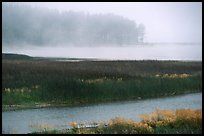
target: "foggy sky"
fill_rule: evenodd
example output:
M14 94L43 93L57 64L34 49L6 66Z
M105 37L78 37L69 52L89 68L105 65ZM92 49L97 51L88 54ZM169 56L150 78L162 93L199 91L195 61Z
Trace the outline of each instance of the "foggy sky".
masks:
M83 12L90 15L103 14L112 14L122 16L130 20L134 20L136 24L144 24L146 33L145 35L144 42L152 43L156 42L160 43L165 42L171 44L162 44L138 45L129 46L125 44L123 47L114 47L111 43L110 47L105 46L103 47L94 44L94 47L87 47L67 46L67 44L55 43L53 47L48 47L51 45L48 40L48 46L41 46L41 44L33 45L29 43L18 43L12 40L12 35L16 35L19 36L23 25L13 21L8 21L2 26L5 26L4 31L14 30L7 23L17 25L18 31L13 31L7 35L7 39L13 42L15 46L7 46L7 44L2 42L2 52L9 53L19 53L33 56L48 57L59 57L82 58L90 58L113 59L126 59L141 60L146 59L169 60L202 60L202 2L164 2L166 3L156 2L153 3L149 2L110 2L71 2L61 3L53 2L47 3L43 2L37 3L30 2L28 3L23 2L14 4L27 5L34 7L41 7L46 9L50 9L61 12L68 11ZM63 34L58 33L56 30L45 34L34 36L34 31L28 33L26 35L30 34L31 40L40 41L38 37L42 38L50 35L59 34L59 39L63 39ZM33 28L40 26L40 19L36 19L31 17L29 25ZM52 31L51 26L55 23L49 22L45 26ZM175 44L173 43L200 43L198 44L192 44L188 45L180 44ZM81 36L83 37L90 36L90 31L89 34ZM17 18L23 18L20 13L20 17L14 17ZM10 15L9 19L14 19ZM55 22L59 22L57 18ZM69 26L67 24L62 26ZM71 20L67 21L71 23ZM83 24L85 22L79 22ZM67 39L66 35L64 38ZM43 31L44 27L42 27ZM95 26L93 30L95 30Z
M148 42L197 42L202 43L202 2L58 2L60 3L54 2L31 2L25 3L27 2L17 3L19 4L23 4L32 6L37 7L43 7L53 9L60 11L82 11L86 13L93 14L101 14L112 13L116 15L120 15L130 19L134 20L138 23L143 23L146 28L146 34L145 41Z

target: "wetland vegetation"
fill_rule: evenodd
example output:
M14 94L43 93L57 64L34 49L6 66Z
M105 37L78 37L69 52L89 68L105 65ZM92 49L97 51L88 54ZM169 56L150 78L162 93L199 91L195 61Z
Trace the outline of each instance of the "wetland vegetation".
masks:
M139 122L134 121L130 119L118 118L111 119L108 123L109 124L102 124L102 123L96 127L85 128L83 127L78 128L76 122L71 122L72 129L60 130L52 130L40 132L34 132L34 134L40 134L38 133L45 134L201 134L202 132L202 110L183 109L171 110L161 110L157 109L157 110L150 114L145 115L141 115L142 120Z
M45 104L43 105L63 104L71 106L74 105L92 103L116 101L120 100L141 99L160 97L187 93L202 92L202 62L196 61L192 62L178 61L156 61L151 60L143 61L93 61L67 62L57 61L50 59L49 60L43 59L23 59L19 60L7 59L2 59L2 101L4 109L10 105L34 105Z

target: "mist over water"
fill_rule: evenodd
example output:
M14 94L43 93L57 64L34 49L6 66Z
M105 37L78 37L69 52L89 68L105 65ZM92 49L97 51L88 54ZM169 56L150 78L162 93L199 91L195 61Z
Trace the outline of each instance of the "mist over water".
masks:
M10 3L4 2L2 6L2 53L11 53L24 54L36 57L52 57L75 58L91 58L113 60L197 60L202 61L202 3L198 2L168 3L163 3L159 2L153 3L127 3L82 3L69 3L71 2L63 3ZM187 44L174 44L176 43L189 43ZM188 44L190 43L201 43L199 44ZM157 44L147 44L149 43L159 43Z
M157 45L140 45L128 46L118 47L114 46L108 47L72 47L67 47L63 46L57 47L42 47L30 46L26 48L15 48L17 47L9 48L3 48L3 52L7 53L11 53L24 54L37 57L49 57L70 58L94 58L98 59L117 60L191 60L202 61L202 45L200 44L193 45L189 44L185 45L173 44L164 45L161 44Z

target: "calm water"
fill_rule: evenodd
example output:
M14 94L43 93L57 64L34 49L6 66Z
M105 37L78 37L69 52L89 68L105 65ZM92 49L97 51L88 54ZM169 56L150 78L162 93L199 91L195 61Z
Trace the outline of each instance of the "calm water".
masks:
M20 48L21 46L14 47L4 46L2 47L2 51L6 53L18 53L30 55L30 56L49 57L82 58L95 58L99 59L116 60L147 60L145 59L154 60L192 60L201 61L202 59L202 44L182 44L184 45L178 44L156 44L154 45L139 45L125 46L119 47L113 46L99 47L74 47L70 46L48 47L40 47L32 46L28 48L29 47L24 47Z
M3 133L27 133L40 130L33 126L35 125L49 124L54 128L60 129L69 128L69 122L74 121L81 123L99 122L103 121L107 121L112 118L119 117L129 118L140 121L139 114L149 113L153 112L156 108L163 109L171 109L173 110L183 108L202 109L202 93L195 93L193 94L188 94L184 95L153 99L119 102L100 104L72 107L49 108L25 110L13 111L2 112L2 129Z

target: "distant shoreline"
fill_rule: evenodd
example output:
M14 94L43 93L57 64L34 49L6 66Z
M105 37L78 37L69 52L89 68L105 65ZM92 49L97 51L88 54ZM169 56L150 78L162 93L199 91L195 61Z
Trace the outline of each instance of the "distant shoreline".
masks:
M93 58L87 57L83 58L79 57L74 58L72 57L46 57L34 56L30 56L25 54L9 53L2 52L2 59L6 60L8 59L10 60L14 59L12 60L20 59L18 60L22 59L21 60L25 59L29 60L27 59L34 60L47 60L65 62L71 62L88 61L173 61L177 62L175 61L182 62L202 62L202 60L171 60L165 59L161 60L155 59L116 59L100 58Z

